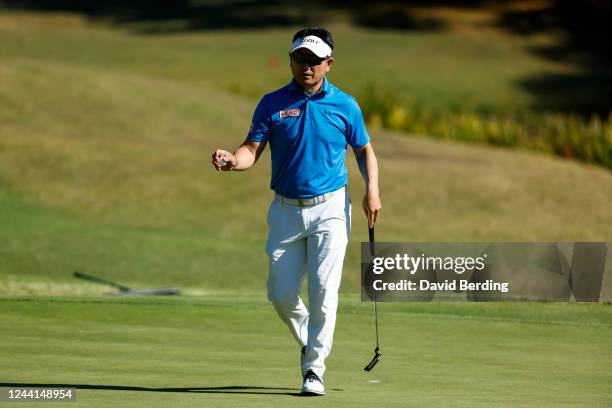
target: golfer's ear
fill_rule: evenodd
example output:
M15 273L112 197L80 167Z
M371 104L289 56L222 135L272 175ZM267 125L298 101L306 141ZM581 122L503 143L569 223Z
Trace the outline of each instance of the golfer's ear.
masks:
M330 57L327 61L326 73L327 72L329 72L331 66L334 60L333 57Z

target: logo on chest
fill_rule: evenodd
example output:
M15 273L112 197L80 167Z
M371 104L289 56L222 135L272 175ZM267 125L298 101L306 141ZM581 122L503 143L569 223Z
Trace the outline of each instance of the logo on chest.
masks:
M292 109L288 110L283 110L279 111L279 114L280 118L295 117L296 117L300 116L301 112L300 109Z

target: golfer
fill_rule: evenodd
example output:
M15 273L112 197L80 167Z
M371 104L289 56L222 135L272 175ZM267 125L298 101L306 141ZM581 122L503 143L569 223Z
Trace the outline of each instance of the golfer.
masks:
M219 149L212 154L212 164L219 171L241 171L249 169L259 158L266 145L270 144L272 173L270 186L275 195L268 212L269 233L265 249L269 257L268 296L280 317L288 326L301 348L302 395L321 395L325 393L323 379L326 358L331 351L343 262L351 226L351 204L347 190L346 150L348 145L352 147L366 187L362 205L371 228L375 223L381 207L379 196L377 161L367 133L361 111L355 99L329 82L326 77L334 61L333 54L334 42L330 32L321 28L308 28L295 33L289 54L293 80L285 86L263 97L256 108L246 141L233 153ZM308 279L308 309L300 298L301 284L306 275Z

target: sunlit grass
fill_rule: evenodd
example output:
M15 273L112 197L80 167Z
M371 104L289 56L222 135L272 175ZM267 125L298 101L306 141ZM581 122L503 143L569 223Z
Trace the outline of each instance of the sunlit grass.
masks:
M256 101L224 89L228 78L270 91L276 74L279 87L289 75L283 65L260 72L258 50L285 49L281 30L264 30L253 46L244 48L249 33L220 32L157 36L144 36L68 22L61 17L17 16L21 24L10 23L6 14L0 17L0 244L3 275L18 276L17 284L46 291L35 283L40 276L65 284L73 283L72 272L79 269L130 284L181 286L198 290L265 291L267 262L263 248L267 229L265 216L270 199L268 151L248 173L217 174L210 165L210 155L217 146L233 150L244 139ZM372 129L373 142L379 158L383 210L376 235L380 241L480 241L489 240L543 241L609 240L612 223L608 210L612 197L612 175L603 169L535 154L427 140ZM360 208L363 184L349 152L350 188L353 200L353 233L347 257L342 291L356 291L359 286L359 242L367 238L365 220ZM235 60L209 59L212 48ZM399 45L401 34L376 33ZM233 75L234 62L244 62L239 75ZM350 33L349 27L338 27L339 38Z

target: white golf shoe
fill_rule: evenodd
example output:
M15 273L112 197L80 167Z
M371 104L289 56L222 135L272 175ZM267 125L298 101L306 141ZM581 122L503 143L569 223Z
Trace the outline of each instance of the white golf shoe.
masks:
M301 395L316 396L320 396L325 395L324 386L322 380L312 370L308 370L304 376L304 382L301 391Z

